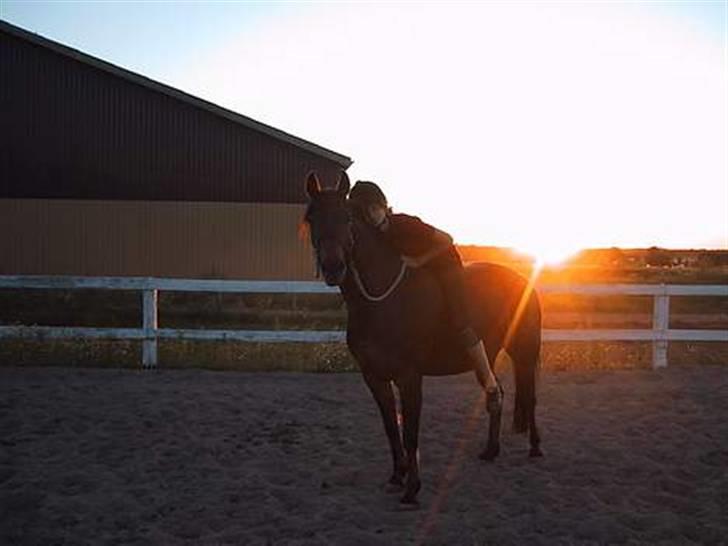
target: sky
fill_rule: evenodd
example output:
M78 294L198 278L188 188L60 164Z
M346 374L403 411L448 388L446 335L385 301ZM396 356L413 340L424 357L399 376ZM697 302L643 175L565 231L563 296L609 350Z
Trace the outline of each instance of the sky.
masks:
M553 260L582 247L728 248L728 2L516 1L424 3L240 2L45 2L0 0L2 19L352 157L351 178L379 182L395 211L414 214L448 232L460 243L509 246Z

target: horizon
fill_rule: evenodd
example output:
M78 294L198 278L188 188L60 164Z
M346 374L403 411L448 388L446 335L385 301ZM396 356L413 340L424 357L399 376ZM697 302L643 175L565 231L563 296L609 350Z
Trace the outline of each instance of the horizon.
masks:
M380 181L396 209L417 215L454 235L457 244L509 248L555 261L583 248L728 249L728 9L724 2L674 3L573 3L453 5L336 6L317 4L174 4L96 4L5 1L0 16L8 22L352 157L351 177ZM139 38L130 42L127 32L133 27ZM366 40L367 30L376 32L377 40Z
M697 247L683 248L673 248L656 246L644 247L630 247L611 246L607 247L583 247L576 252L589 251L606 251L610 250L631 251L639 252L637 251L662 250L672 252L728 252L728 248L709 248L705 247L701 248ZM454 242L458 246L470 246L482 248L488 248L508 250L512 250L518 252L524 252L514 247L491 245L483 245Z
M587 258L590 253L596 254L607 253L615 251L628 255L632 254L637 255L653 252L664 252L677 255L684 254L728 254L728 248L669 248L653 246L649 247L585 247L577 250L571 254L560 256L554 259L545 259L540 256L513 247L485 245L463 244L455 242L455 246L462 250L464 261L468 261L464 253L486 254L490 253L510 255L518 262L524 261L533 263L540 269L547 268L565 269ZM484 260L484 256L479 256L476 261ZM601 269L605 266L600 264Z

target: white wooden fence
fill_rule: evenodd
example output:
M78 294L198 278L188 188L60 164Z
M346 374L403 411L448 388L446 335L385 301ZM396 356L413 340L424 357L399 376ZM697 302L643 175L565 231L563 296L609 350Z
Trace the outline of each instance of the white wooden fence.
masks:
M196 329L167 329L158 327L158 291L257 293L337 293L338 289L317 282L197 280L160 278L112 277L0 276L0 288L49 289L93 289L136 290L142 293L142 328L103 328L24 326L0 326L0 339L18 338L39 340L80 338L141 340L143 344L142 363L143 368L157 367L157 340L227 340L261 342L342 342L346 338L343 331L220 330ZM612 296L653 296L653 329L543 329L543 341L650 341L653 345L653 368L667 367L667 347L669 341L709 341L728 342L728 330L694 330L669 328L669 304L671 296L711 296L728 297L728 285L648 285L611 284L607 285L537 285L537 290L542 293Z

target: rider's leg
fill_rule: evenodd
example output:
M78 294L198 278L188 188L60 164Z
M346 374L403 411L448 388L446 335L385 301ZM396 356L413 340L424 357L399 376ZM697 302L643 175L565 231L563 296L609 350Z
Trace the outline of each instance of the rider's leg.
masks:
M482 340L477 340L477 342L468 346L467 351L473 362L475 367L475 374L478 381L485 391L486 395L486 408L489 413L499 413L502 409L504 392L497 380L491 366L486 352Z
M494 374L482 341L479 339L476 343L467 347L467 353L473 361L475 365L476 376L483 387L487 390L493 390L497 388L497 380Z
M499 390L498 382L493 372L483 343L471 326L466 300L464 273L461 263L451 263L437 271L444 293L451 321L455 327L459 337L459 342L473 362L476 376L486 392L497 394Z

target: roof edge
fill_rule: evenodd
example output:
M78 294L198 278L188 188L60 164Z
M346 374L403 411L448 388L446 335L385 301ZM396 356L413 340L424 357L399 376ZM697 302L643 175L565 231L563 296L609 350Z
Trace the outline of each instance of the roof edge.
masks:
M314 154L333 161L341 166L346 170L353 164L353 159L283 131L170 86L67 46L26 30L0 19L0 30L19 38L49 49L83 63L182 101L266 135L290 144Z

